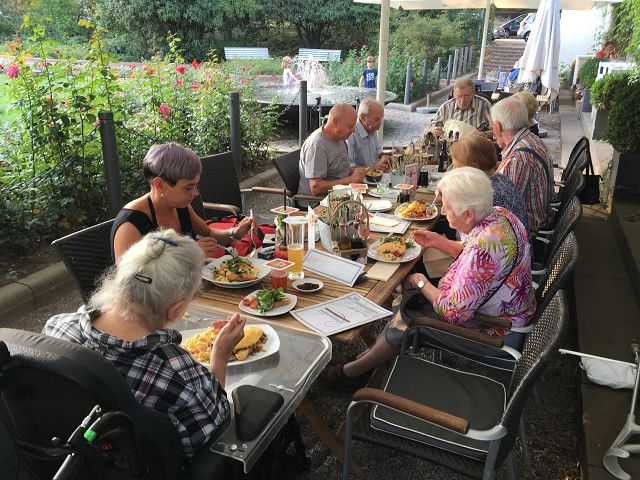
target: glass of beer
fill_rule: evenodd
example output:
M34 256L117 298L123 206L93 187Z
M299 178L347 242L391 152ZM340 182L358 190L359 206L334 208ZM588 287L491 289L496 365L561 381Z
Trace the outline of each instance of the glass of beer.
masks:
M307 219L305 216L289 216L284 221L287 226L287 236L288 258L289 261L295 263L289 269L289 279L294 280L304 278L303 268L304 246L304 229Z

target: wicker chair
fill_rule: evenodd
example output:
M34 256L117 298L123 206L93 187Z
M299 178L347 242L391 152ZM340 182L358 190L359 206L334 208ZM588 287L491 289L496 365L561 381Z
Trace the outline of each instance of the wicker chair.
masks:
M511 453L518 430L523 409L543 371L558 348L566 329L566 306L563 292L558 292L548 304L525 343L510 386L477 374L428 361L415 354L407 346L414 343L408 337L414 336L420 346L431 347L431 329L427 327L413 327L406 332L402 353L395 360L381 389L364 388L356 391L347 410L343 480L348 478L353 438L404 452L421 459L447 467L457 473L473 478L493 479L497 468L506 461L510 480L517 478ZM356 419L357 406L368 404L364 412Z
M109 220L97 225L79 231L53 241L52 245L60 256L72 276L85 303L97 285L99 279L105 270L113 264L111 252L110 236L113 220Z

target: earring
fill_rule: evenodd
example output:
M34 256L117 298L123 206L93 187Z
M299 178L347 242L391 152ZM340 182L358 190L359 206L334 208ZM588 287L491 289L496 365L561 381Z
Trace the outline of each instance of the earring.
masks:
M163 197L164 197L164 193L161 193L160 196Z

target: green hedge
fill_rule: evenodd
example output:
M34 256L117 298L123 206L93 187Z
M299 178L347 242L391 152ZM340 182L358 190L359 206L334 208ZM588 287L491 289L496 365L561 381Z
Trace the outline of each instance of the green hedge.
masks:
M624 84L618 84L610 102L610 109L608 119L608 141L615 149L621 152L631 152L640 153L640 82L637 76L629 75L625 78L629 80Z
M591 88L597 76L598 65L600 60L599 60L594 57L590 58L584 63L579 72L579 82L586 88Z

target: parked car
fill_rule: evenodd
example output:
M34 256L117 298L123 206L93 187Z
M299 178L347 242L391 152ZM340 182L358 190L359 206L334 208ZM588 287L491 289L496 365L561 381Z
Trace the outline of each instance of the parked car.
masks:
M516 36L521 22L527 14L522 14L497 27L493 31L493 39L502 38L508 38Z
M524 20L521 21L517 34L518 38L522 38L526 41L528 41L529 36L531 28L534 23L536 17L536 13L531 13L526 16Z

